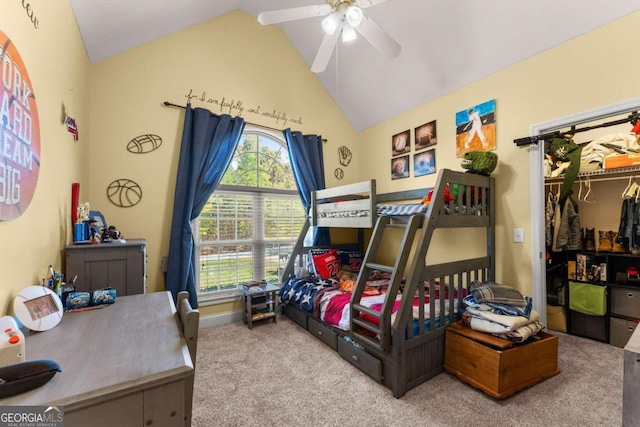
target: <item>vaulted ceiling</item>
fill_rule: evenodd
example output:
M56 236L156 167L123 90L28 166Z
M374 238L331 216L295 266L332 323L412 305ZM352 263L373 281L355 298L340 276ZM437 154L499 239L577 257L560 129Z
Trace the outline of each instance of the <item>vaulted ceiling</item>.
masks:
M356 130L362 130L564 42L628 14L640 10L640 0L390 0L366 9L367 14L402 46L402 52L395 58L385 58L374 47L361 37L350 43L339 43L326 70L316 75ZM70 0L90 61L96 62L235 9L257 17L259 12L324 3L317 0ZM320 17L279 24L301 56L311 65L324 35Z

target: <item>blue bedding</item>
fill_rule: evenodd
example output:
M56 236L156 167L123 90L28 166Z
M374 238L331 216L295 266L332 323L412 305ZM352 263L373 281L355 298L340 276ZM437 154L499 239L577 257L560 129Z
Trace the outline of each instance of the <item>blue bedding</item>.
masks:
M338 286L339 281L335 279L323 279L315 276L311 276L299 279L292 276L284 282L280 289L279 293L281 304L285 305L292 300L297 303L301 309L312 313L314 308L314 302L315 298L320 291L327 288Z

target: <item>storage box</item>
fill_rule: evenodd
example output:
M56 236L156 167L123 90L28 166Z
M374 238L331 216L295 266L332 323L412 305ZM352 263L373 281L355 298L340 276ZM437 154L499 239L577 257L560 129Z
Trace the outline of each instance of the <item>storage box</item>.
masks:
M621 318L611 317L610 320L610 337L609 344L619 347L624 348L633 334L638 324L638 320L630 320Z
M534 385L560 373L557 366L558 350L558 340L556 336L540 331L534 340L525 344L518 344L480 332L474 331L463 323L459 322L447 328L445 342L445 358L444 369L471 385L481 390L492 397L500 399L505 398L519 391Z
M567 333L604 342L608 342L607 317L605 316L594 316L585 314L571 310L569 310L569 332Z
M636 319L640 319L640 305L638 302L640 299L640 289L632 287L628 287L612 286L610 294L610 305L611 313L617 315Z
M593 316L604 316L607 312L607 286L603 286L586 283L582 283L570 281L569 284L569 308L574 311Z
M620 154L622 155L609 156L604 158L603 165L603 169L612 169L626 167L635 166L640 165L640 154Z
M561 306L553 306L547 305L546 311L547 317L547 329L563 332L567 332L567 320L565 308Z

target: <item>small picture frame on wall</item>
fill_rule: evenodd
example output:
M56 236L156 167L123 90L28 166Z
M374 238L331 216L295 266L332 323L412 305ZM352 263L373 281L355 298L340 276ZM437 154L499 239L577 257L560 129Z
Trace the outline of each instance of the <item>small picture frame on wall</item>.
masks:
M409 155L391 159L391 176L392 180L407 178L409 175Z
M435 149L431 149L426 151L414 154L414 174L416 177L426 175L432 174L436 172L436 156Z
M436 122L435 120L414 128L414 134L415 150L417 151L425 149L436 144L437 142L437 135Z
M410 142L410 130L407 130L400 133L393 135L392 140L392 156L396 156L404 154L409 152L411 147Z

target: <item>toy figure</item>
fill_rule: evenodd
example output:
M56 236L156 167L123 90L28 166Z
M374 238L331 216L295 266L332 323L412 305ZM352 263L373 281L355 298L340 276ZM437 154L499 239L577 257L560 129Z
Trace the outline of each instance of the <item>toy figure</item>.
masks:
M118 240L122 238L122 236L119 230L114 226L109 226L108 229L108 233L109 237L113 240Z

